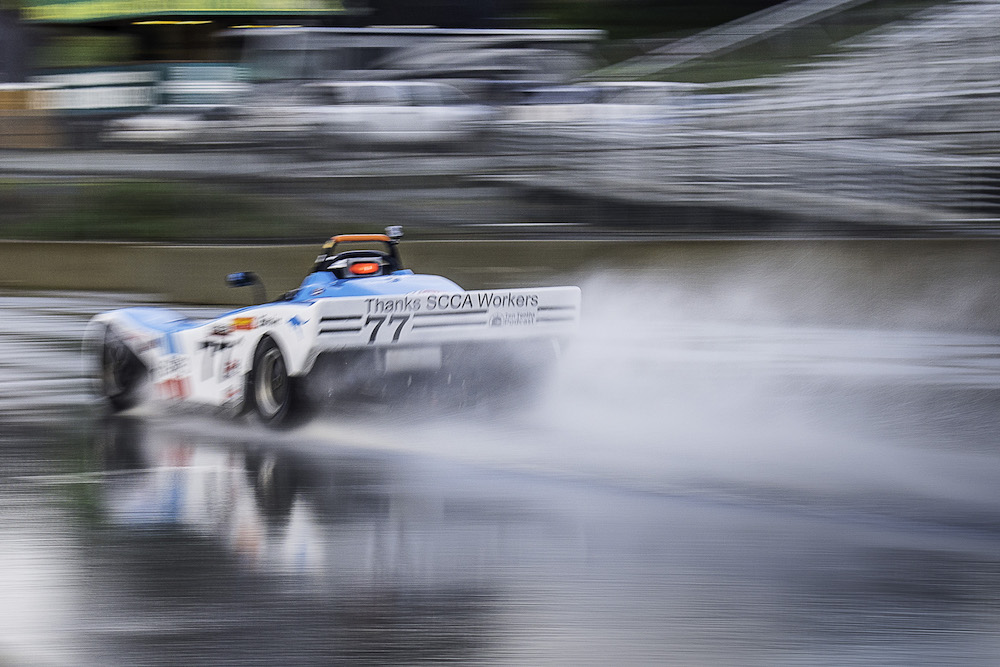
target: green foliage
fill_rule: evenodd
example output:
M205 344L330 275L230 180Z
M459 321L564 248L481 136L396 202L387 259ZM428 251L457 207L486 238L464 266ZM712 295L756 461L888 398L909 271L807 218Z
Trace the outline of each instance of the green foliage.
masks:
M119 64L132 59L136 49L135 38L129 35L64 35L47 39L37 50L35 56L35 66L41 68L75 68Z
M542 16L546 27L575 28L594 28L607 30L611 39L628 39L661 35L680 36L718 25L775 4L781 0L673 0L667 3L660 0L542 0L531 5L531 12L536 21L538 16Z
M160 241L266 240L322 236L328 232L328 222L313 219L278 197L240 191L234 187L168 182L138 181L114 181L110 182L62 182L58 183L12 182L0 184L0 237L10 239Z

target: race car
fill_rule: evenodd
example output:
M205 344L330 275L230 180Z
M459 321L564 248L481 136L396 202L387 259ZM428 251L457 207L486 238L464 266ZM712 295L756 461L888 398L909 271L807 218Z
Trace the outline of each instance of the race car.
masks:
M166 308L132 307L97 315L87 327L86 348L96 367L97 389L113 410L129 409L152 391L153 398L216 406L235 413L254 413L265 425L294 425L311 412L318 399L354 392L384 392L388 386L412 387L415 381L449 387L453 395L474 400L496 393L525 391L547 374L579 323L581 292L577 286L466 291L443 276L419 274L403 267L398 250L402 228L388 227L385 234L350 234L331 237L300 286L277 300L232 311L208 320L196 320ZM253 273L236 273L226 277L230 286L260 285Z

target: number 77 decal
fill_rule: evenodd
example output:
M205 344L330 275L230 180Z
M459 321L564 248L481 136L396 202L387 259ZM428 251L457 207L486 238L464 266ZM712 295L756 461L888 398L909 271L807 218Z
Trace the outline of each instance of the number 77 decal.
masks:
M401 314L388 317L388 324L390 327L397 322L399 323L393 334L391 342L395 343L398 342L404 325L410 320L411 314ZM380 329L387 319L384 314L379 316L368 316L365 322L365 326L374 323L369 339L368 344L374 344L378 335Z

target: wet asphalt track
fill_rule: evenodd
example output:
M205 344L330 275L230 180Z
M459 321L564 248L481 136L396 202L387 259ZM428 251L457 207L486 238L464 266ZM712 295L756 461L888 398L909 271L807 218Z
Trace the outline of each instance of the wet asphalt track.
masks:
M643 309L591 291L582 334L544 400L531 408L457 413L366 403L336 408L299 431L283 434L155 404L109 419L89 395L78 345L88 316L130 300L107 294L6 294L0 302L0 665L492 664L557 665L995 665L1000 649L1000 452L997 446L1000 336L987 332L847 328L686 316L682 301L643 302Z

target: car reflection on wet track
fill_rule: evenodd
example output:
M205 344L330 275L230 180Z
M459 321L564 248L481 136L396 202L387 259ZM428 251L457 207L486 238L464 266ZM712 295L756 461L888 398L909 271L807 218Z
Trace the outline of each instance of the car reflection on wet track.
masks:
M1000 592L996 483L997 336L663 320L619 329L615 318L597 319L566 358L566 370L538 410L426 417L420 412L388 413L382 403L348 405L298 431L279 433L152 404L109 419L91 396L77 341L89 316L128 299L101 295L3 296L0 344L0 663L62 665L418 664L828 665L832 664L993 665L1000 641L995 621ZM587 312L601 314L600 299L592 299Z
M287 659L296 664L324 664L341 659L366 664L411 664L413 660L464 661L483 645L492 591L479 569L455 561L455 551L444 547L450 531L463 531L462 523L443 519L441 508L412 502L391 492L391 469L382 460L359 458L308 462L258 443L207 444L205 439L149 427L143 421L121 416L95 424L94 451L104 467L98 511L104 526L98 533L99 552L113 548L126 585L152 586L153 597L167 604L155 613L156 624L177 625L165 638L145 629L128 633L142 656L155 651L160 641L170 643L168 664L183 656L184 663L270 663ZM121 590L107 601L113 608L130 592ZM271 635L274 645L262 648L258 642ZM213 616L220 605L223 617Z

